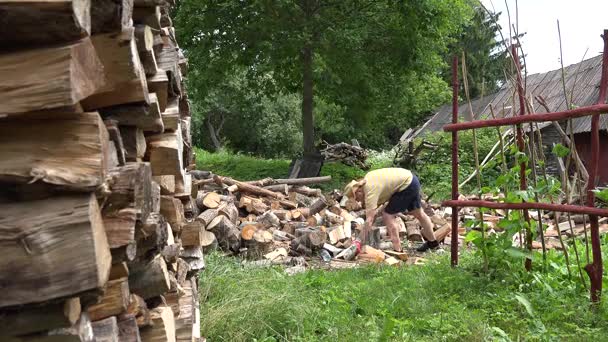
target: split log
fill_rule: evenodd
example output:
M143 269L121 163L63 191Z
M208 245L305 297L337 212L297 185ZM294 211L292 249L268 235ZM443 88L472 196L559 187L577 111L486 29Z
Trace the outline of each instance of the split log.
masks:
M451 223L445 223L442 227L434 232L435 238L438 241L443 241L446 237L447 235L451 233L452 227Z
M264 189L260 187L237 181L228 177L221 177L217 175L213 177L217 184L236 185L239 191L245 192L277 199L283 199L285 196L281 194Z
M177 261L176 279L177 283L181 286L184 285L187 275L190 270L189 264L184 260L182 258L178 258Z
M180 231L184 221L183 210L183 205L180 200L173 197L167 196L161 196L161 213L167 220L171 225L174 232L178 232Z
M272 233L273 239L276 241L290 241L296 237L292 235L284 231L283 231L276 229L272 231Z
M292 217L291 212L290 210L278 209L274 210L272 210L272 212L279 220L284 221L291 221Z
M297 250L300 245L312 250L317 250L321 248L326 241L327 234L319 229L306 229L306 231L302 230L296 229L296 236L298 236L296 239L292 240L291 245L292 249Z
M126 155L125 155L127 162L141 162L145 154L146 147L146 143L144 133L142 129L137 127L127 126L121 126L119 127Z
M327 205L326 201L322 198L318 198L307 208L303 208L299 209L300 213L305 217L311 217L320 212L324 209Z
M190 175L186 173L182 172L181 174L175 176L176 189L176 193L174 196L179 198L183 200L190 199L192 192L192 180Z
M271 251L273 246L273 234L268 231L264 229L256 229L252 234L248 234L242 235L243 242L242 247L247 248L247 257L258 258L267 253Z
M164 129L159 104L156 93L149 93L149 103L143 103L123 104L99 109L99 112L107 119L112 119L117 121L120 125L127 126L133 126L148 132L162 133Z
M115 149L114 155L117 156L117 166L124 166L126 162L125 150L122 139L117 124L115 120L103 120L109 135L109 139L114 143Z
M168 97L181 97L181 85L182 81L181 76L177 62L179 58L174 42L168 39L163 46L161 51L156 54L158 67L166 72L169 80L168 85Z
M135 231L137 216L134 209L122 209L103 217L103 221L106 234L110 248L112 249L125 246L135 241Z
M74 297L62 301L47 303L42 305L38 305L23 307L18 307L8 310L3 310L0 314L0 341L5 336L15 336L24 335L47 330L69 327L73 325L78 319L81 313L81 306L79 297Z
M31 119L19 118L3 120L0 126L0 181L14 182L23 184L37 182L82 191L94 191L103 181L107 172L107 159L109 139L105 126L97 113L66 114L53 119ZM66 141L65 136L73 137Z
M175 176L173 175L164 175L160 176L153 176L153 179L159 184L162 196L163 195L171 195L175 194Z
M167 268L166 262L161 255L158 255L144 266L134 270L129 276L129 286L132 292L146 299L158 296L170 290L169 274Z
M264 226L265 227L280 227L280 220L272 211L268 211L262 215L259 219L258 222Z
M161 253L161 254L167 263L172 264L176 262L180 253L180 248L181 250L182 246L181 242L177 242L164 247L162 252Z
M135 38L138 51L141 55L142 52L153 51L154 41L154 34L150 26L144 25L135 25Z
M304 186L299 186L297 187L293 187L291 191L302 194L306 196L314 197L318 197L322 196L322 193L320 189L312 189L308 187Z
M325 224L324 218L320 215L318 213L311 216L306 219L307 224L314 227L316 226L320 226Z
M56 298L64 297L77 293L101 288L108 280L111 262L111 257L97 201L93 194L56 197L51 199L21 203L0 204L0 241L3 253L12 257L0 259L0 278L3 294L0 298L0 307L40 302Z
M172 98L168 103L165 109L162 113L162 117L165 130L170 131L174 131L180 129L180 118L179 107L177 98Z
M203 234L205 227L200 221L192 221L194 222L186 223L182 228L180 237L183 246L202 246Z
M144 258L149 255L153 255L158 254L167 243L169 229L164 217L158 213L152 213L148 218L145 223L137 223L136 237L137 241L137 256Z
M252 213L260 215L266 212L269 208L262 200L248 196L242 195L239 202L239 207L244 208L250 213Z
M217 249L218 245L217 239L213 233L209 231L203 231L202 236L201 246L204 252L207 253Z
M4 47L38 46L42 44L71 42L87 36L91 33L91 0L37 1L20 1L2 0L0 4L0 32L11 33L0 36L0 45Z
M416 221L406 221L405 224L407 235L409 241L422 241L422 236L419 229L418 224Z
M175 318L172 310L169 306L163 305L150 311L152 325L141 329L140 332L142 342L165 342L163 341L172 342L176 341L175 334L176 329L175 326Z
M183 289L183 293L179 298L179 313L176 318L176 341L191 341L199 336L200 329L195 330L197 324L196 309L198 309L196 285L196 278L195 278L185 282Z
M199 215L199 216L195 219L203 224L203 226L208 227L211 222L219 215L219 211L216 209L207 209Z
M108 317L108 318L91 323L95 338L95 342L119 342L119 331L116 317Z
M109 278L111 280L115 280L121 278L128 277L129 273L129 270L127 265L125 261L121 263L117 263L112 265Z
M135 294L131 294L129 304L126 311L126 315L131 315L136 318L136 322L138 327L142 327L147 326L151 324L150 312L149 311L146 303L143 298Z
M234 223L231 222L226 216L220 215L215 218L211 221L207 227L207 230L213 232L215 236L218 241L219 246L226 250L238 251L240 244L240 234Z
M344 218L328 210L326 210L323 215L328 224L335 225L340 224L344 222Z
M111 249L112 263L130 262L134 260L137 253L137 244L135 241L120 247Z
M20 337L15 340L8 340L7 342L19 341L20 342L94 342L96 341L90 320L87 315L83 313L75 324L68 328L61 328L48 331L38 334Z
M344 230L342 226L336 226L328 229L328 231L327 231L330 241L331 244L335 244L342 240L346 239L346 236Z
M147 78L147 82L149 91L156 93L158 101L160 114L166 110L168 100L168 95L169 79L167 75L166 71L158 68L157 64L155 64L156 69L156 73L151 76ZM156 60L153 61L156 63Z
M117 324L118 322L118 327L119 331L118 340L121 342L141 342L139 331L136 318L132 315L121 315L118 319Z
M309 207L315 200L315 199L305 195L295 192L290 192L289 195L289 199L293 202L297 203L299 206L304 207Z
M106 200L103 210L104 215L106 216L126 208L132 209L140 221L145 221L150 213L152 205L151 200L151 168L149 163L128 163L124 166L111 169L108 175L108 182L111 193Z
M159 213L160 211L160 199L161 193L160 186L155 181L151 181L151 213Z
M92 0L90 12L91 20L91 34L95 35L100 33L117 32L127 29L131 26L131 20L133 9L133 0Z
M159 134L147 137L148 148L153 175L182 175L184 172L182 165L182 149L183 145L181 131L176 131L177 132Z

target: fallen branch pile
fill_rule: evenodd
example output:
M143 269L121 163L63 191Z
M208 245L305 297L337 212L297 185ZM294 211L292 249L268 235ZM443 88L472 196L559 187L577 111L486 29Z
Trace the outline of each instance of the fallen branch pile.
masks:
M189 102L183 83L188 64L178 46L169 13L174 0L67 0L63 1L0 1L0 29L6 33L0 40L4 48L0 56L0 248L4 254L0 262L0 341L200 341L197 284L197 272L205 266L200 241L188 231L196 191L186 170L192 161Z
M324 157L326 161L340 161L347 165L358 167L364 170L370 168L366 163L367 156L367 152L362 147L355 146L342 142L334 145L328 144L326 148L321 151L321 153Z

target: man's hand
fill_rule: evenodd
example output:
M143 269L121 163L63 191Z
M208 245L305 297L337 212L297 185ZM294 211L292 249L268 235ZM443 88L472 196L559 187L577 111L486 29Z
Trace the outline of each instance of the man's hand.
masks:
M362 245L366 245L368 235L371 230L372 227L375 220L375 217L377 213L377 208L373 208L369 209L370 208L366 209L366 218L365 223L363 229L361 233L361 243Z

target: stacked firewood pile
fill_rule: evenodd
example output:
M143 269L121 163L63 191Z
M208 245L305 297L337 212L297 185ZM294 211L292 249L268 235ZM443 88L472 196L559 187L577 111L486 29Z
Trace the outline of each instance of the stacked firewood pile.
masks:
M0 31L8 33L1 36L0 78L0 248L3 253L0 263L0 341L199 341L197 272L204 267L200 242L188 231L197 192L187 171L193 159L190 141L190 117L188 100L184 84L187 62L177 44L169 13L172 0L67 0L63 1L0 1Z
M249 182L244 182L202 171L192 171L199 189L196 201L197 208L200 212L194 222L186 229L196 232L199 243L205 252L220 248L224 251L253 259L252 263L260 265L279 264L296 267L304 267L307 257L320 256L327 260L370 261L397 264L407 259L407 254L394 252L387 229L383 225L381 217L377 217L377 224L370 237L370 246L364 247L358 255L353 241L364 226L365 212L359 202L344 196L336 190L324 196L319 189L307 187L312 184L329 181L331 177L321 177L294 179L265 179ZM400 236L411 241L422 241L418 222L410 216L401 215L398 219ZM433 214L432 219L442 240L448 235L450 225L446 219L438 214ZM427 211L434 211L428 205Z
M360 147L341 142L337 144L327 144L327 147L320 152L324 157L326 161L339 161L347 165L358 167L362 169L368 169L369 167L366 163L367 155L368 157L366 150Z

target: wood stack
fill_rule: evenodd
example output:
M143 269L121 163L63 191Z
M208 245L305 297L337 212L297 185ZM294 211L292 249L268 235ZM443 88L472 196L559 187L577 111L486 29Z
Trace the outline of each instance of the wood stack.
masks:
M366 164L367 154L366 150L360 147L341 142L337 144L327 144L327 147L320 152L324 157L326 161L339 161L347 165L358 167L365 170L370 167Z
M194 200L197 191L188 172L193 161L190 133L190 111L184 84L187 62L177 43L168 13L175 0L120 0L0 1L0 28L12 33L1 36L0 78L0 247L4 253L0 266L0 341L198 341L200 337L197 309L197 272L203 268L202 249L208 236L194 219L198 214Z

